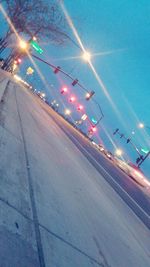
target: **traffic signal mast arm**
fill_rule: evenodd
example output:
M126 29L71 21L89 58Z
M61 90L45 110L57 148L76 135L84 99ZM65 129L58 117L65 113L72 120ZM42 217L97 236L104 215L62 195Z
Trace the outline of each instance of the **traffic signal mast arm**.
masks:
M59 66L57 67L50 63L42 59L35 55L31 54L31 56L32 56L38 60L48 65L53 69L54 69L54 73L57 74L59 71L64 74L64 75L72 80L73 85L74 87L77 83L78 85L78 86L88 93L91 93L91 98L95 93L94 91L90 91L81 84L80 84L78 80L73 78L70 74L67 73L63 70ZM99 123L104 116L103 112L102 111L100 104L94 99L93 101L94 101L97 106L98 104L98 107L100 111L101 115L99 120L98 121L96 125Z

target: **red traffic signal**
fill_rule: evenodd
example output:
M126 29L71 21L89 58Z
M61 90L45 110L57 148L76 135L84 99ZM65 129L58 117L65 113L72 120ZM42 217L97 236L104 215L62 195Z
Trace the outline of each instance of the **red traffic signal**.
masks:
M93 91L87 93L85 98L86 98L87 101L91 99L90 98L96 93Z
M77 108L78 112L79 111L83 110L83 106L81 105L80 104Z
M92 126L91 130L93 133L97 131L97 128L94 126Z
M60 70L61 69L60 66L58 66L54 69L54 73L57 74Z
M68 88L67 87L63 87L61 91L61 94L63 94L67 92L68 90Z
M78 79L76 79L72 82L72 86L74 86L78 83Z
M71 96L69 100L69 102L73 103L76 99L74 96Z
M89 131L90 134L94 134L97 130L96 126L92 126Z
M19 64L17 65L21 64L22 60L21 58L16 58L14 62L16 65Z

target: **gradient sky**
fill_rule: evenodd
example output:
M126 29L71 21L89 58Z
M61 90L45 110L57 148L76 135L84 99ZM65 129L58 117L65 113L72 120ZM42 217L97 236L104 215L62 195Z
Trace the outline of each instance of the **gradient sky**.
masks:
M114 150L111 141L116 143L117 147L123 148L126 152L131 160L134 162L137 156L131 146L117 136L113 136L112 133L115 128L119 128L121 132L125 133L128 138L134 129L135 135L131 137L133 141L139 148L143 147L150 148L150 130L146 132L137 128L138 121L141 121L150 126L150 1L144 0L77 0L73 1L69 0L64 0L64 4L75 26L85 48L93 54L108 52L102 55L92 56L92 62L98 74L102 80L112 101L113 106L108 100L88 65L80 59L67 59L67 58L80 56L81 50L76 47L71 42L65 46L53 46L48 43L44 45L45 50L43 57L56 65L60 65L65 70L80 81L86 87L96 92L94 97L100 104L103 110L105 117L101 125L99 125L99 132L103 142L113 153ZM54 75L50 73L48 68L40 64L39 65L49 84L51 84L55 87L56 83ZM143 165L143 169L150 178L150 158ZM88 111L97 116L98 110L91 105ZM60 99L59 91L53 92L53 88L51 88L51 99L55 96ZM71 38L77 42L75 37L70 29ZM110 139L106 138L108 133Z

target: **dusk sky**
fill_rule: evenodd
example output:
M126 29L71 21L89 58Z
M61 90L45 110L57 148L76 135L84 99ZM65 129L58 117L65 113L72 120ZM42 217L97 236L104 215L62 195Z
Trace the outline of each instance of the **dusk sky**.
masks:
M53 64L61 66L66 71L76 78L88 89L96 91L94 98L101 106L104 114L104 118L98 127L98 131L96 141L101 140L110 151L114 152L113 142L125 151L125 158L128 152L128 158L134 162L137 156L130 144L126 144L124 140L120 139L117 135L113 136L113 131L117 128L128 137L132 137L132 141L136 144L139 149L142 147L150 149L150 130L138 129L137 124L142 121L145 125L150 126L150 1L144 0L77 0L64 0L64 5L76 29L84 47L88 51L93 55L91 61L106 90L106 94L103 90L92 71L89 65L80 58L82 51L70 42L63 46L55 46L48 43L44 44L44 53L42 57ZM56 96L61 103L59 90L56 89L57 84L56 77L48 67L38 64L49 85L51 86L50 96L52 100ZM87 110L91 116L99 117L98 110L89 100ZM150 165L150 158L144 163L142 168L149 177ZM78 98L83 94L78 87L73 87L73 93L79 95ZM71 37L77 44L78 42L70 28ZM57 78L61 84L63 78ZM63 80L70 85L70 81ZM109 95L109 101L105 94ZM134 129L135 134L131 135ZM26 67L30 64L26 62ZM42 39L41 44L45 42Z

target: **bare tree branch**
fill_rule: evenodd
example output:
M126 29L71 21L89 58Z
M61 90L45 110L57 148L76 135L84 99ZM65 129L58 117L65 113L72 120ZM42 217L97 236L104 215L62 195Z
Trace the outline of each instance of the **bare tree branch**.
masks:
M6 10L9 17L17 32L22 33L28 36L32 37L35 35L40 39L45 38L50 41L52 41L56 43L61 44L65 42L67 38L67 24L64 17L61 12L59 1L49 0L47 4L46 1L42 0L4 0L7 10ZM13 32L9 26L9 33L4 37L0 43L0 47L3 43L3 40L7 41L7 44L10 36Z

